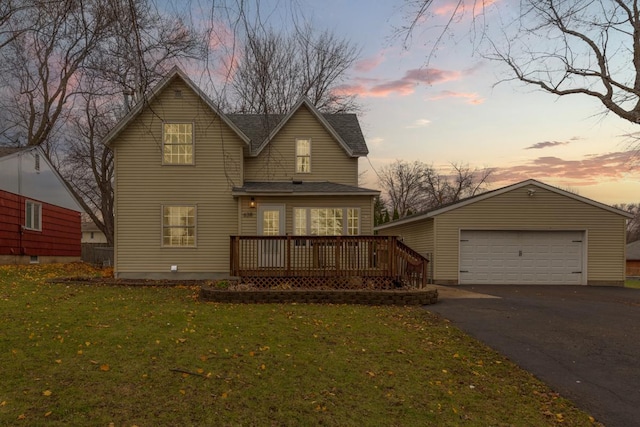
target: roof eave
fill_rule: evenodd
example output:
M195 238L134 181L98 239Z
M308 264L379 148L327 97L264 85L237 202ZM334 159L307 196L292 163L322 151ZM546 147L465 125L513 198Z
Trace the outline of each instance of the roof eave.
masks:
M535 185L558 194L560 194L573 199L628 218L633 218L633 214L627 212L564 190L543 183L534 179L529 179L524 181L506 186L502 188L479 195L442 208L409 217L404 218L374 227L374 230L379 230L395 226L409 223L433 217L462 207L471 204L493 197L530 185Z

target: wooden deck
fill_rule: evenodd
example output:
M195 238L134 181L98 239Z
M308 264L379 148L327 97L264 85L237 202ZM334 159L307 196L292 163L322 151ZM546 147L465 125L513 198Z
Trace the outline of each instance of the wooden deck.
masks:
M230 272L232 276L240 277L241 282L260 288L360 289L385 289L404 288L421 289L427 284L427 266L428 260L393 236L230 236Z

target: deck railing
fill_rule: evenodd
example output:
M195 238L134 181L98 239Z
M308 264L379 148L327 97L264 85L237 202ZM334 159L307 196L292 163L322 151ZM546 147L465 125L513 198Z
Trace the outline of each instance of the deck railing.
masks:
M427 259L401 242L394 236L230 236L230 273L244 281L260 286L272 286L277 280L294 279L285 281L301 286L312 287L323 286L343 288L388 288L399 287L422 288L427 282Z

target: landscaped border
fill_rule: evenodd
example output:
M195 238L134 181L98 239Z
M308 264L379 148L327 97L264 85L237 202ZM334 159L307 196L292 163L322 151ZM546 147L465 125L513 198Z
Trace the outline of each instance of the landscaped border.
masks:
M405 290L239 290L217 289L209 287L201 287L199 299L205 301L228 303L293 303L338 304L387 305L426 305L438 303L438 289Z

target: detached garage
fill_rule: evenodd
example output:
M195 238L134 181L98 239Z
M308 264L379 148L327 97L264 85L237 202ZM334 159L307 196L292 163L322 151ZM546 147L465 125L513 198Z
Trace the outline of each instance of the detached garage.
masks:
M381 225L375 228L379 235L398 235L411 247L430 259L430 276L435 284L506 284L585 285L604 285L623 286L625 277L625 242L626 222L631 215L623 211L534 180L529 180L463 200L457 203Z

